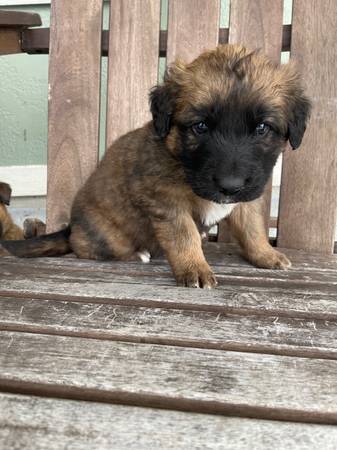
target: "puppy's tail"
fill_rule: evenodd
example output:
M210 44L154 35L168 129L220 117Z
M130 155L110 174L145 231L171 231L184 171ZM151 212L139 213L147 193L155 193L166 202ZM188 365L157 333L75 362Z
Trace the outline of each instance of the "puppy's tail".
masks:
M70 225L64 229L54 233L43 235L25 240L0 240L0 256L6 256L10 255L20 257L27 257L60 256L71 252L72 251L70 246L69 239L71 232Z

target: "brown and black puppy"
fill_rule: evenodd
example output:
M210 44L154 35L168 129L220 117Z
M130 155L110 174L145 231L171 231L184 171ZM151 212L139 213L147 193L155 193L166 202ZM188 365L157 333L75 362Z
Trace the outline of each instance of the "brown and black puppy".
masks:
M12 218L7 210L6 205L10 205L11 193L12 191L10 186L6 183L0 182L0 239L9 240L14 240L23 239L24 237L23 230L14 223Z
M1 242L9 253L20 256L54 255L74 251L78 257L96 259L117 258L123 260L139 259L146 261L160 249L164 250L179 285L187 286L214 287L216 280L203 254L199 229L203 226L211 226L227 216L232 232L239 242L247 259L258 266L269 268L286 268L291 264L286 257L272 248L268 243L259 209L259 199L269 178L278 156L284 149L288 140L294 149L301 144L311 104L303 93L299 77L292 65L277 65L258 52L250 52L240 46L225 45L202 54L189 65L178 61L168 69L163 84L153 89L150 96L153 121L121 137L109 148L99 166L78 193L73 203L70 226L63 231L24 242Z
M38 219L33 219L29 218L24 221L23 229L16 225L13 220L6 207L10 204L11 195L12 191L10 185L0 181L0 239L5 240L21 240L41 235L45 233L45 224ZM0 256L3 256L9 254L0 247Z

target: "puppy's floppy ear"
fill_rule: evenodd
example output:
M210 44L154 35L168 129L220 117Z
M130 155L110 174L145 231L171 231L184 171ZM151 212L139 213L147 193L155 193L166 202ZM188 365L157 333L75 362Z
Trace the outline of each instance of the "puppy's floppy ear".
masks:
M150 107L153 119L154 128L157 134L161 138L166 137L169 132L171 124L171 119L174 109L174 98L172 90L170 86L165 83L165 84L157 86L152 89L150 93Z
M311 108L311 102L302 92L295 94L293 107L288 125L288 130L287 137L293 150L297 149L300 145L305 131L307 122L310 116Z
M9 205L10 203L11 193L12 191L10 186L6 183L0 182L0 203L5 203L3 204Z

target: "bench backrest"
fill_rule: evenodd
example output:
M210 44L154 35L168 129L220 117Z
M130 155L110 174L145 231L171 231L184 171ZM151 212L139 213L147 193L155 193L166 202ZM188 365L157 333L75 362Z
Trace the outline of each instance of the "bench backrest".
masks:
M106 141L109 146L115 138L149 119L148 90L157 83L159 55L166 56L168 63L178 56L190 61L204 49L214 47L220 42L241 43L250 48L260 48L276 60L280 59L281 49L291 51L291 57L297 59L314 105L311 121L301 149L295 152L288 150L284 155L283 163L277 241L279 246L329 253L333 251L337 209L337 95L337 28L334 22L337 12L337 3L333 0L293 0L293 17L291 29L282 25L283 11L283 0L231 0L229 29L220 29L220 0L169 0L168 31L160 31L160 0L112 0L110 7L110 20ZM52 2L50 41L48 182L47 209L48 229L54 229L68 221L71 202L77 190L97 165L99 144L103 0L56 0ZM266 203L265 216L268 224L270 216L271 184L265 192Z

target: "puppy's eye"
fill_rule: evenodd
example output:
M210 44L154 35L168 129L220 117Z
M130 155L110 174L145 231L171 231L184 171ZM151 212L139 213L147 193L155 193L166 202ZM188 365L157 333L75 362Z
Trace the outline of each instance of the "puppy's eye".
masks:
M270 126L264 123L260 123L256 126L255 130L255 134L260 136L265 135L267 134L270 129Z
M192 131L193 129L194 133L199 135L202 134L206 133L208 131L208 127L205 122L200 121L202 122L197 123L192 126Z

